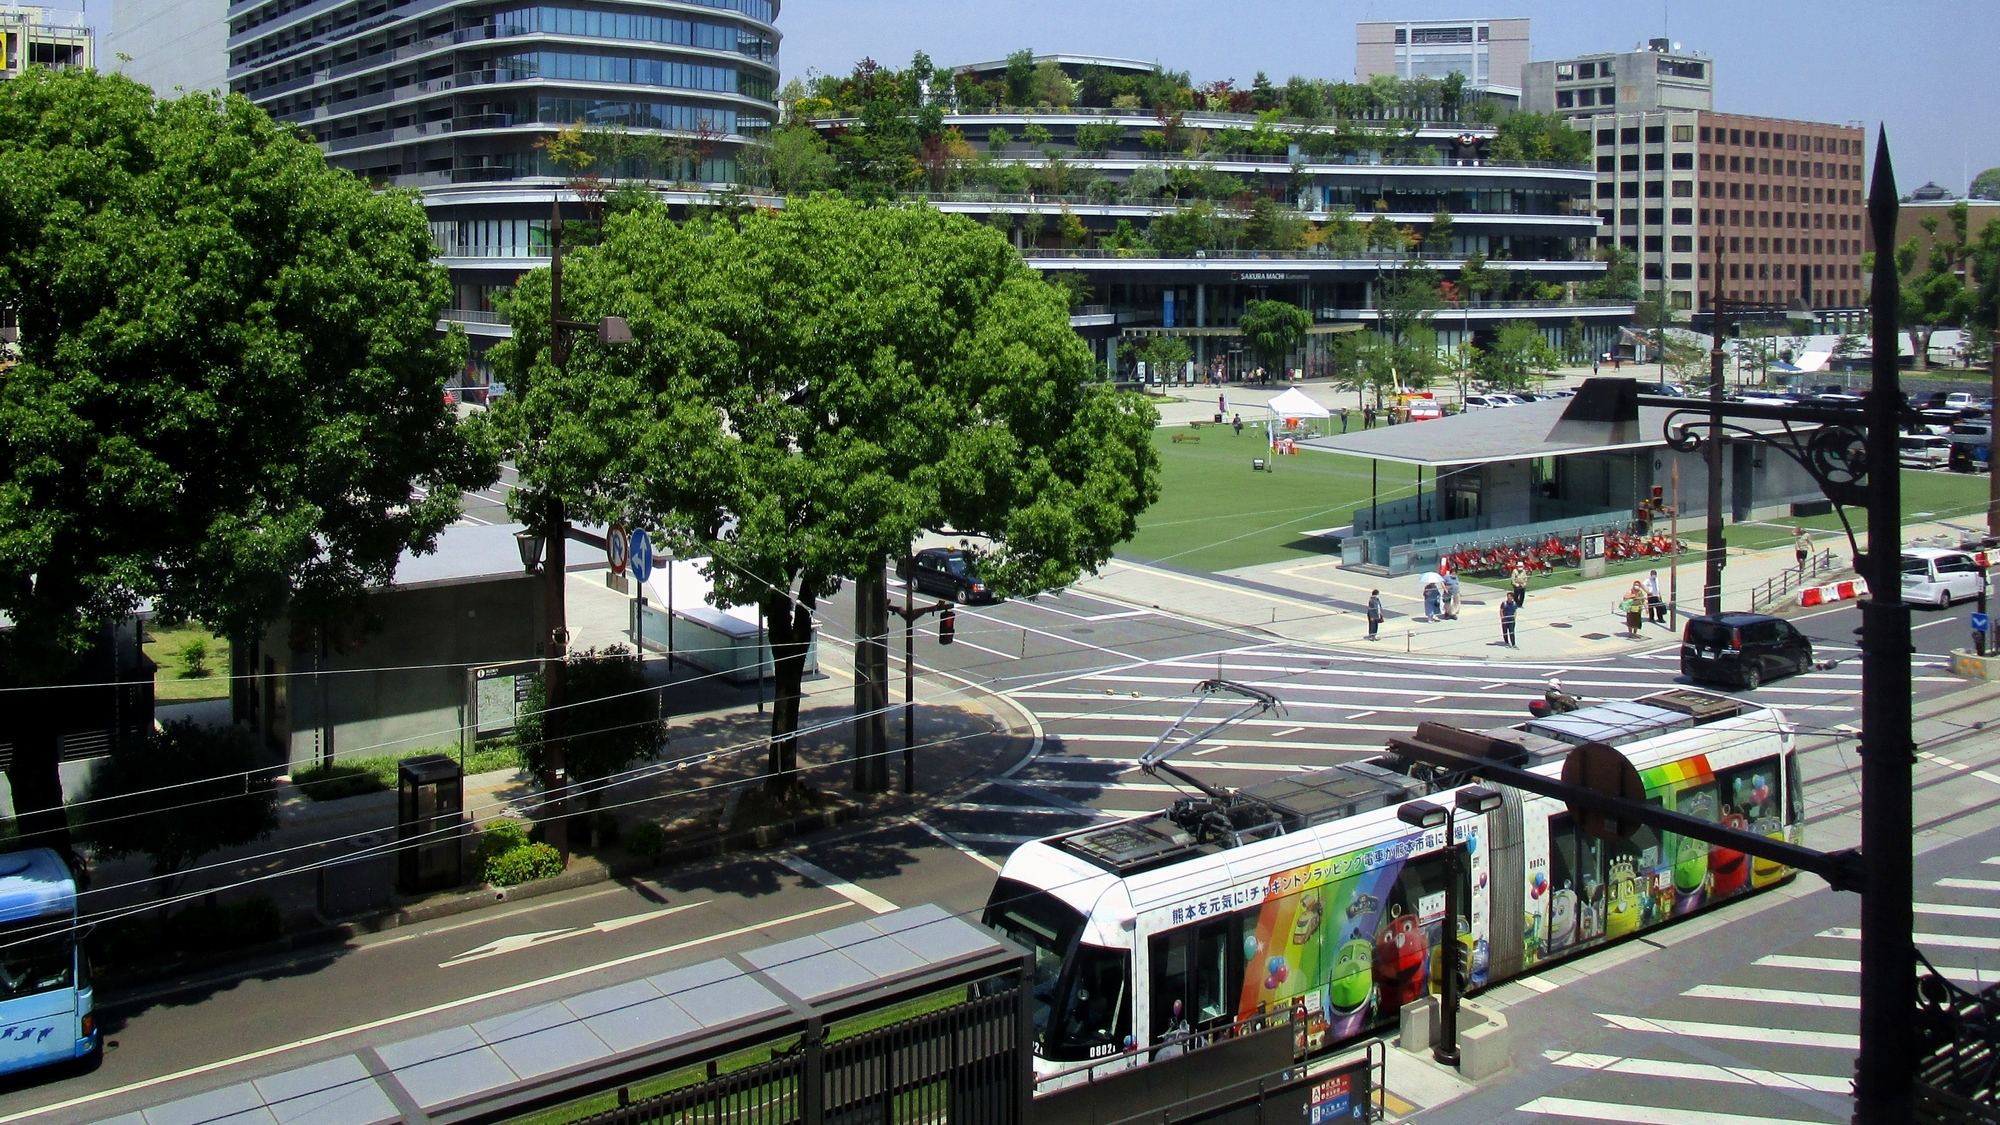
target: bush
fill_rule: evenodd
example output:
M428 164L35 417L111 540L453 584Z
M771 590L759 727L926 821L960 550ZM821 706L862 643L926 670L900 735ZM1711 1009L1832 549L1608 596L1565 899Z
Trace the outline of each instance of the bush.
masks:
M626 848L635 855L650 857L658 856L665 850L669 843L666 831L656 822L648 820L640 823L632 829L625 839Z
M530 842L527 830L519 821L508 818L500 818L489 822L482 835L477 854L481 871L493 860Z
M371 759L314 767L292 772L292 783L310 799L317 801L331 801L383 791L392 786L384 781L380 770L375 768L376 762ZM391 780L393 776L394 763L390 761Z
M210 670L207 666L208 648L205 640L197 636L186 641L178 652L179 674L180 678L200 678L210 675Z
M513 849L487 862L485 866L486 881L495 887L508 887L535 880L552 877L561 873L562 865L559 853L549 845L541 843L529 843Z

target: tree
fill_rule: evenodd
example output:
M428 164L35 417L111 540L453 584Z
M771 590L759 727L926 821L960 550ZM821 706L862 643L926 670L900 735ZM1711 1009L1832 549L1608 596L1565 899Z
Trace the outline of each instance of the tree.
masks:
M1367 248L1376 251L1389 251L1400 253L1408 249L1408 244L1403 230L1389 218L1385 202L1378 201L1375 212L1367 227Z
M461 491L493 480L496 464L478 429L461 426L444 401L444 381L463 366L464 338L434 332L452 291L413 193L376 193L351 173L329 169L315 145L241 99L193 95L165 103L122 76L36 70L0 86L0 304L18 311L22 361L0 385L0 608L15 626L0 637L0 664L24 686L61 683L102 626L149 598L163 617L199 619L238 639L254 636L290 601L295 620L342 614L370 586L388 581L402 552L431 550L438 531L458 517ZM23 835L66 848L55 705L17 707L9 777Z
M1596 257L1606 263L1606 270L1599 278L1584 284L1581 291L1586 298L1605 300L1632 300L1639 296L1636 252L1614 245L1600 248L1594 252Z
M1461 267L1459 279L1460 286L1467 296L1467 303L1476 306L1480 298L1500 287L1505 282L1495 271L1488 269L1485 255L1475 252L1467 257Z
M1411 263L1389 274L1378 287L1377 303L1382 331L1398 346L1405 345L1410 328L1428 322L1443 303L1439 277L1434 271Z
M1441 205L1436 211L1429 227L1424 236L1424 250L1437 254L1449 253L1454 243L1453 222L1451 213Z
M1116 123L1096 123L1077 125L1075 132L1075 142L1079 152L1088 155L1103 155L1111 146L1123 142L1127 127Z
M1074 95L1074 87L1059 64L1053 60L1047 60L1037 65L1034 70L1030 85L1031 104L1056 108L1067 108L1072 102Z
M782 195L803 195L835 186L840 167L819 131L808 124L796 124L783 127L774 132L767 159L770 186Z
M1192 347L1182 338L1177 336L1157 336L1143 339L1134 349L1135 358L1147 364L1149 373L1160 381L1171 382L1182 374L1193 355Z
M1253 204L1243 231L1244 240L1252 248L1271 251L1293 251L1302 246L1309 222L1297 212L1269 198L1260 198Z
M1989 168L1978 174L1971 182L1968 193L1971 198L1986 200L2000 200L2000 168Z
M1246 302L1245 309L1240 321L1240 327L1260 366L1271 373L1280 370L1289 356L1305 338L1314 321L1311 314L1304 309L1284 301L1252 299Z
M549 749L557 743L562 747L564 771L569 782L583 787L586 807L594 811L602 800L603 786L596 784L656 754L667 733L655 693L647 689L643 666L630 649L614 644L601 652L594 650L568 654L563 661L562 708L549 712L544 678L536 676L516 725L516 738L523 766L547 792L563 782L548 771ZM593 823L590 828L595 846L598 827Z
M1033 105L1033 84L1036 66L1032 49L1022 49L1007 56L1004 80L1006 105L1024 107Z
M612 218L604 244L578 253L565 274L577 314L627 316L638 345L583 352L572 363L560 421L620 452L608 469L630 517L656 529L683 556L706 555L717 604L758 604L768 625L776 683L767 791L777 802L795 800L801 679L819 604L846 578L879 585L885 560L904 557L919 531L947 527L990 543L980 571L998 594L1058 588L1102 564L1157 495L1158 461L1150 441L1157 413L1141 397L1117 394L1098 380L1094 358L1069 326L1067 302L989 228L921 206L872 208L824 195L733 221L673 222L659 206Z
M1479 356L1481 380L1493 388L1505 391L1525 390L1536 380L1545 376L1560 364L1560 357L1535 325L1522 321L1511 321L1501 326L1492 345Z
M149 857L159 896L168 897L178 888L178 874L203 855L263 839L276 829L274 774L249 730L240 726L204 727L189 719L170 720L147 739L117 744L92 777L87 792L91 836L100 854L113 858L137 854Z
M1895 263L1901 279L1901 319L1906 326L1918 370L1928 367L1929 341L1936 328L1963 324L1979 305L1977 294L1967 287L1961 273L1972 252L1969 242L1969 206L1961 200L1946 212L1953 228L1950 236L1940 237L1938 217L1926 215L1920 222L1932 241L1926 255L1920 238L1913 236L1895 250Z

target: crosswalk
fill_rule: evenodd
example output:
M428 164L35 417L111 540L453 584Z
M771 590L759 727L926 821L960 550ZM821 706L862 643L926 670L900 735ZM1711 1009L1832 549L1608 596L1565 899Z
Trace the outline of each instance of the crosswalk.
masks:
M1044 738L1041 753L1010 776L926 813L927 825L992 858L1001 858L1020 843L1119 817L1157 811L1188 791L1164 776L1148 776L1136 761L1182 715L1202 679L1225 678L1270 691L1285 703L1285 714L1260 716L1233 726L1175 759L1175 764L1211 784L1234 788L1378 754L1389 738L1429 719L1480 730L1522 722L1552 677L1590 701L1634 698L1669 687L1674 678L1655 662L1623 661L1580 665L1524 664L1383 655L1348 656L1275 643L1061 672L1007 688L1005 695L1037 716ZM1838 668L1782 681L1756 693L1756 698L1799 714L1800 726L1829 729L1853 717L1859 675ZM1236 704L1219 699L1195 712L1190 725L1227 715Z
M1853 1062L1858 1048L1859 930L1836 925L1818 930L1713 981L1693 985L1641 1012L1593 1011L1600 1030L1586 1051L1545 1051L1550 1068L1564 1081L1518 1106L1510 1122L1622 1121L1671 1125L1793 1125L1850 1120ZM1918 890L1916 944L1944 976L1963 988L1976 992L2000 980L2000 881L1947 874L1931 876ZM1961 866L1961 870L2000 865L2000 855Z

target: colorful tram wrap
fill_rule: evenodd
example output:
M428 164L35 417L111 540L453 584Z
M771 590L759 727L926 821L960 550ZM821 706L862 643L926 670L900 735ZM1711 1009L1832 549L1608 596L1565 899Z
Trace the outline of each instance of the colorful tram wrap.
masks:
M1006 862L985 910L986 923L1036 951L1037 1073L1050 1078L1095 1062L1132 1066L1172 1054L1261 1014L1290 1009L1302 1047L1315 1052L1393 1024L1401 1007L1442 990L1446 830L1414 828L1397 818L1400 805L1420 798L1449 805L1458 786L1436 783L1426 769L1385 754L1241 790L1232 823L1201 801L1024 844ZM1461 984L1471 992L1785 880L1792 870L1727 849L1643 828L1630 839L1609 844L1580 833L1561 802L1503 789L1504 804L1492 813L1457 815L1453 835L1469 856L1460 895ZM1650 801L1701 818L1799 842L1802 802L1790 730L1781 712L1702 692L1675 689L1635 702L1604 704L1487 734L1522 745L1534 770L1557 777L1571 747L1597 740L1618 746L1640 771Z

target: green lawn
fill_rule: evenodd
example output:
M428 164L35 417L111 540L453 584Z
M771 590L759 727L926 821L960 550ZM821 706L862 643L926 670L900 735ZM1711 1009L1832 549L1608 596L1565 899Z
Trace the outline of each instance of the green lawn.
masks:
M1308 450L1293 456L1269 458L1261 432L1247 428L1240 437L1226 428L1202 426L1199 441L1172 442L1171 435L1197 433L1185 427L1159 429L1154 440L1162 461L1161 499L1140 518L1137 537L1117 551L1120 556L1198 570L1215 571L1324 554L1328 543L1301 533L1349 524L1354 510L1370 501L1370 470L1365 460ZM1415 486L1413 468L1383 464L1379 496L1384 502L1409 496ZM1254 457L1266 457L1272 472L1254 472L1251 464Z
M165 702L227 698L230 688L231 655L228 641L197 625L190 624L172 628L154 625L145 630L144 652L158 665L155 677L155 700ZM203 654L199 662L184 656L191 644Z
M1309 450L1287 457L1269 458L1259 431L1248 429L1239 437L1226 428L1203 426L1197 432L1184 427L1162 427L1153 435L1162 463L1161 499L1140 518L1138 535L1117 552L1122 557L1204 571L1217 571L1326 554L1329 541L1302 533L1350 524L1354 511L1370 502L1370 470L1365 460ZM1983 522L1988 484L1985 476L1905 470L1902 483L1905 519ZM1734 548L1766 549L1789 543L1795 525L1831 532L1841 527L1837 514L1796 519L1778 519L1728 527L1728 540ZM1382 502L1403 499L1415 490L1415 469L1383 463L1378 491ZM1682 538L1697 550L1705 547L1704 530L1698 523L1681 527ZM1259 474L1250 467L1254 457L1266 457L1273 471ZM1858 531L1866 526L1865 512L1849 511ZM1198 433L1201 441L1173 442L1172 436ZM1434 487L1426 472L1425 491Z

